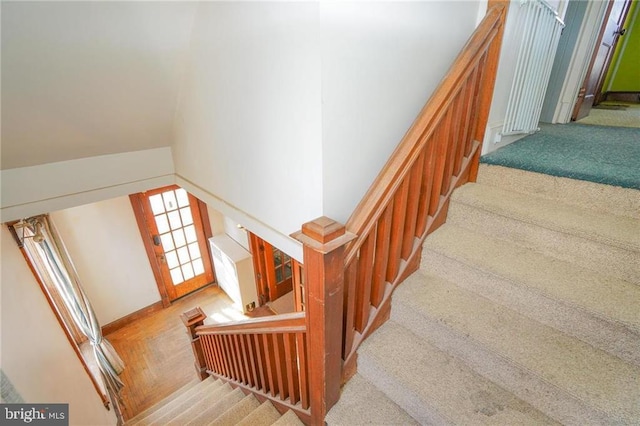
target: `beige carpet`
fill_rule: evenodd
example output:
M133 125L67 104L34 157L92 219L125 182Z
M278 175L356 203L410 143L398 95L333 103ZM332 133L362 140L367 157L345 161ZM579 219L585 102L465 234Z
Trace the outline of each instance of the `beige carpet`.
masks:
M562 424L566 425L637 424L640 417L640 238L640 191L550 176L482 164L477 183L464 185L453 193L446 223L424 241L421 268L394 291L390 320L368 338L358 350L358 376L344 388L342 398L327 416L328 424L419 424L510 425Z
M631 127L640 128L640 104L636 104L620 102L604 102L601 104L603 108L593 107L588 116L576 122L582 124L597 125L619 127ZM619 109L610 109L606 106L613 107L617 105L621 105L623 107Z

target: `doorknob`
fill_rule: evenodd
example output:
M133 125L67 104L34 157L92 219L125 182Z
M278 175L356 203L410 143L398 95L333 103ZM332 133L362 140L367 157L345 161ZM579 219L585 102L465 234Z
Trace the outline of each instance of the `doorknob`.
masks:
M627 28L623 28L621 29L620 29L614 32L614 34L619 34L617 35L621 36L625 35L627 30L625 29Z
M154 235L152 239L155 246L160 246L161 244L161 240L159 235Z

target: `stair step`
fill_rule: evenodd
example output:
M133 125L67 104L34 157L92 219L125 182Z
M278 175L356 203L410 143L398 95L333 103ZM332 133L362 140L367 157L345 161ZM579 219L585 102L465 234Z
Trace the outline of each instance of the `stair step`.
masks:
M640 191L631 189L566 178L552 176L500 166L480 164L477 183L500 188L525 194L530 194L549 200L560 201L564 203L589 209L602 213L629 217L637 219L640 211Z
M640 286L622 280L588 271L575 265L552 258L510 242L499 240L446 223L426 240L424 247L422 269L429 270L437 265L429 259L429 252L439 253L451 259L455 259L463 265L495 275L527 290L536 292L552 299L556 299L567 305L583 309L605 320L620 323L635 333L640 332Z
M172 395L171 401L156 410L155 410L144 417L140 418L134 422L128 422L129 424L142 426L150 424L178 407L181 407L195 395L197 395L201 392L211 392L222 386L223 383L211 377L208 378L198 383L194 386L178 395Z
M269 426L280 418L280 414L270 401L265 401L257 408L246 417L239 422L238 422L237 426Z
M302 426L304 425L293 411L289 410L276 421L271 426Z
M223 426L234 426L258 407L260 404L253 394L250 394L246 396L239 402L216 418L208 425Z
M366 340L359 350L358 369L360 374L381 389L396 403L421 424L456 424L533 425L556 424L553 420L541 413L530 405L481 376L457 359L433 346L393 320L389 320Z
M419 424L410 415L389 398L378 388L359 374L356 374L346 383L341 392L340 400L330 411L326 417L326 421L329 426L349 426L359 424L404 425L410 425Z
M508 240L562 260L574 263L579 266L640 284L640 270L637 266L640 262L640 221L620 216L598 214L590 210L540 198L479 184L467 184L454 192L448 215L447 222L467 229L476 230L499 239Z
M631 423L640 418L640 368L547 326L527 318L505 307L460 288L445 280L419 272L415 278L404 283L395 294L392 318L441 349L463 360L479 372L564 424L604 423L608 424Z
M133 424L149 415L163 406L167 405L171 401L190 391L194 387L198 384L203 382L194 379L176 391L172 393L143 411L138 414L127 421L127 424ZM208 378L208 380L213 380L212 378Z
M539 322L576 337L600 349L608 352L640 367L640 336L621 323L594 315L589 311L542 294L537 290L488 272L481 271L458 260L432 250L426 250L423 254L425 271L447 279L466 289L510 308Z
M205 389L178 404L171 404L171 409L164 413L162 416L154 418L150 425L166 425L175 418L203 401L205 398L209 401L215 400L223 397L231 391L231 387L226 383L213 389Z
M216 397L209 395L204 396L190 409L171 420L168 424L178 426L188 425L193 426L197 426L209 423L216 419L220 414L230 409L244 398L244 394L240 388L237 388L220 397Z

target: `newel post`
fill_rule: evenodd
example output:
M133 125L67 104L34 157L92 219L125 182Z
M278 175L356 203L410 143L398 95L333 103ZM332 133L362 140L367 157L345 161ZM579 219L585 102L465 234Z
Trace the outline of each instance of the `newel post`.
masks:
M344 225L326 217L321 217L303 225L301 231L291 235L303 244L304 256L304 269L306 293L306 309L308 336L309 376L311 414L313 424L324 424L324 418L329 409L336 403L339 398L342 369L344 266L345 244L354 239L355 235L345 231Z
M200 380L204 380L208 376L206 372L206 367L202 345L200 337L196 335L196 328L204 324L204 320L206 319L206 315L199 306L181 314L181 318L187 329L187 334L190 339L195 360L194 364L196 371L196 373Z

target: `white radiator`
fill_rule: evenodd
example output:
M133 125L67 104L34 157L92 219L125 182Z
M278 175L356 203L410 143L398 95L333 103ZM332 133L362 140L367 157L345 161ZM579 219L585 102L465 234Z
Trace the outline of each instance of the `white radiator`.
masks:
M560 35L564 24L554 9L542 0L522 0L521 5L521 17L519 27L517 31L522 33L522 40L520 45L515 74L511 90L502 134L505 135L535 132L538 128L538 124Z

